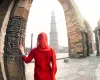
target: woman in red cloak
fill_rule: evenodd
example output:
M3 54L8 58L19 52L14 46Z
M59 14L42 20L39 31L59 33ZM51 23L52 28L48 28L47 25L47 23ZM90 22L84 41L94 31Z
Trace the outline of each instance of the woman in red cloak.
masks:
M26 63L27 63L31 62L34 57L35 62L34 75L34 80L56 80L55 77L55 76L57 69L56 62L56 58L55 51L50 47L48 45L47 35L43 32L39 34L37 40L37 47L31 50L27 58L25 55L24 50L24 49L22 45L19 46L19 48L23 56L24 57L22 57L25 62Z

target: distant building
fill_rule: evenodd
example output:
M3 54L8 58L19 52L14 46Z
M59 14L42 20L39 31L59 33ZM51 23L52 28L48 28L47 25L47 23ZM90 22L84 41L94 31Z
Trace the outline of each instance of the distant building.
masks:
M68 47L63 47L63 51L64 53L68 53Z
M54 13L54 11L52 11L51 16L51 22L50 35L50 45L57 53L58 51L58 33L56 27L56 23Z
M68 53L69 52L68 47L63 46L59 46L59 53Z

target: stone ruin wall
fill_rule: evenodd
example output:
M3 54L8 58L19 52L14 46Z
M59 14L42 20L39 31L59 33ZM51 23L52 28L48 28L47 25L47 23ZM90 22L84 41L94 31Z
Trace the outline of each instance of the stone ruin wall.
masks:
M76 8L77 7L74 3L74 2L71 1L73 0L59 0L62 5L62 6L64 10L66 22L68 34L68 38L69 48L69 53L70 57L78 57L77 52L83 52L82 36L81 34L80 27L81 26L83 26L82 22L81 18L82 19L79 12Z

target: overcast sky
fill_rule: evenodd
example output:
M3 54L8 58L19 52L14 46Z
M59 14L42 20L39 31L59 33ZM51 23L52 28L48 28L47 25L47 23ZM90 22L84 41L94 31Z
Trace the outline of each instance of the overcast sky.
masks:
M52 10L54 10L56 19L56 23L57 23L56 25L58 33L58 41L59 45L64 46L68 46L67 33L65 21L65 18L62 6L61 5L57 0L33 0L33 1L30 11L28 20L27 25L26 34L26 38L25 45L28 47L32 46L31 45L31 35L33 32L33 47L36 46L37 35L41 32L43 32L47 33L49 39L50 26L51 18L51 14ZM97 25L97 22L100 18L100 9L99 11L100 5L100 0L74 0L76 3L81 13L87 20L91 26L93 30ZM49 40L48 41L49 43Z

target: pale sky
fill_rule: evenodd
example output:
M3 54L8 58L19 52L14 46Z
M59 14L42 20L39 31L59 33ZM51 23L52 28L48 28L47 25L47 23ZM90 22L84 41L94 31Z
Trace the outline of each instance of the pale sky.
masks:
M33 1L30 11L28 20L27 24L26 35L26 39L25 43L26 47L30 47L31 45L31 35L33 32L33 47L36 46L37 35L41 32L43 32L47 33L48 37L48 43L49 41L49 34L50 30L51 14L52 10L54 10L56 19L56 23L57 23L56 25L58 33L58 44L62 46L68 46L67 33L65 21L65 18L63 9L60 3L56 0L33 0ZM97 25L97 22L100 18L100 9L99 11L100 5L100 0L74 0L76 3L79 9L81 14L85 17L91 26L93 30Z

